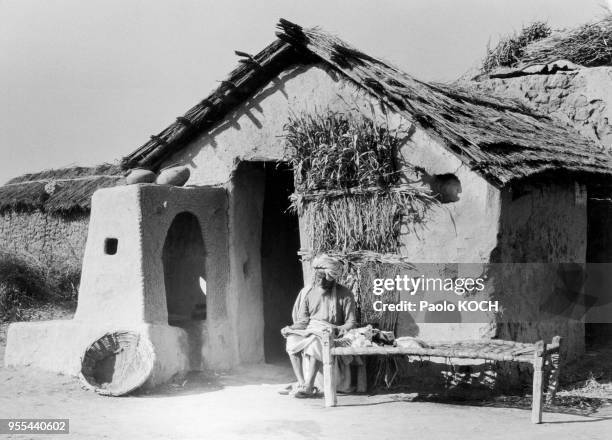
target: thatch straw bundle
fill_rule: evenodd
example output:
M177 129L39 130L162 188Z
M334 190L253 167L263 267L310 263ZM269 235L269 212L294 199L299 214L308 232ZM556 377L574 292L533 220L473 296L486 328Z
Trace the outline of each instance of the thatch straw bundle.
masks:
M358 305L361 312L361 318L363 322L370 323L377 323L381 330L395 331L398 319L398 313L390 312L375 311L373 305L374 301L382 301L386 303L396 303L400 300L400 295L398 291L387 291L380 296L369 294L360 295ZM369 262L362 265L355 272L355 277L354 282L359 292L370 292L375 279L379 279L394 278L405 271L407 265Z
M400 254L400 238L403 224L423 223L428 208L438 202L423 186L398 184L401 171L396 166L395 156L401 141L401 129L391 131L385 123L378 123L363 114L341 114L328 110L314 113L293 115L285 126L286 134L287 158L294 168L296 193L291 197L293 206L304 221L308 241L302 255L307 260L315 255L326 253L343 261L345 270L342 281L351 287L356 296L362 322L377 322L386 329L393 330L397 319L395 314L373 315L371 293L372 279L383 274L396 274L401 270L411 266Z
M547 38L535 42L525 48L521 61L526 64L537 63L545 63L561 59L568 60L577 64L589 67L608 65L612 64L612 14L599 21L585 24L577 28L555 32Z
M423 221L429 203L436 203L432 196L425 194L419 199L410 194L380 190L369 194L347 195L343 197L319 198L303 204L302 213L310 243L308 248L316 254L331 251L347 252L366 249L381 254L398 252L398 239L403 221L418 223Z
M489 73L501 67L513 67L521 65L544 64L559 60L567 60L580 65L591 67L612 64L612 14L601 20L583 25L573 29L560 30L552 31L544 22L536 22L526 27L517 35L511 35L504 38L492 49L488 48L482 67L483 73Z
M286 126L286 142L289 158L296 176L296 188L300 191L309 191L323 189L351 188L361 186L388 186L396 182L398 176L393 156L400 141L399 131L392 132L384 125L376 125L373 120L362 115L352 116L327 110L325 111L293 115Z
M537 21L523 28L520 33L507 36L501 39L494 48L487 47L487 53L483 62L482 71L487 73L501 67L510 67L516 65L522 58L525 47L529 44L547 37L551 34L551 28L544 22Z
M296 193L292 197L292 206L304 218L310 242L308 249L316 254L326 252L346 252L366 250L381 253L398 253L398 239L402 222L408 218L411 223L421 222L429 205L436 201L423 186L397 185L400 175L395 162L395 155L401 141L401 129L390 130L385 123L378 123L362 114L342 114L327 110L318 112L293 115L285 126L286 134L287 158L294 168Z

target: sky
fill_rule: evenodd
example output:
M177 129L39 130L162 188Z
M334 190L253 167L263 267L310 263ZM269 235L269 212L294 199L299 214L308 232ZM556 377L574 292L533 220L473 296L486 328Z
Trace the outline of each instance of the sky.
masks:
M304 26L319 26L366 52L389 61L421 80L450 81L477 65L484 55L487 45L535 20L545 20L554 28L571 27L603 16L605 0L210 0L0 0L0 183L23 173L58 167L114 162L138 147L209 93L238 64L234 50L256 53L274 40L275 25L281 16Z

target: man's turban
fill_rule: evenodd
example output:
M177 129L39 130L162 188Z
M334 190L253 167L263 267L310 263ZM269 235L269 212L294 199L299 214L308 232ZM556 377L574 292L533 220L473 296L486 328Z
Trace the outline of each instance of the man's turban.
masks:
M312 262L312 268L315 270L321 270L325 272L327 278L331 278L337 281L342 274L343 270L343 266L341 262L337 259L324 254L322 254L314 258Z

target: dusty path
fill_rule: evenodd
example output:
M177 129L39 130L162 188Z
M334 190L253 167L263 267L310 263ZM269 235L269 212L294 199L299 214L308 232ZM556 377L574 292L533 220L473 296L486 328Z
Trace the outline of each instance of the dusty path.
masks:
M47 373L30 368L0 368L0 418L15 417L70 418L71 435L55 438L114 439L335 439L348 438L358 440L415 438L421 440L463 439L556 439L612 439L612 410L609 406L589 417L545 412L543 425L531 425L529 412L521 409L481 407L417 402L410 402L410 395L356 396L340 396L338 408L324 409L321 400L299 400L276 394L279 384L289 379L289 371L284 367L265 365L237 371L232 375L195 378L183 386L168 387L155 393L119 398L102 397L80 388L78 381L70 377Z

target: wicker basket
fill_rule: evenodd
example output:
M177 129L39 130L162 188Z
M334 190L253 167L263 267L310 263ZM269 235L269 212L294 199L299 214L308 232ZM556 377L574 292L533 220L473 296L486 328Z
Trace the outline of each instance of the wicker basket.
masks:
M154 364L154 350L149 340L138 333L131 331L115 331L104 335L91 344L85 351L81 360L81 379L87 387L102 395L118 396L123 395L135 390L144 384L151 375Z

